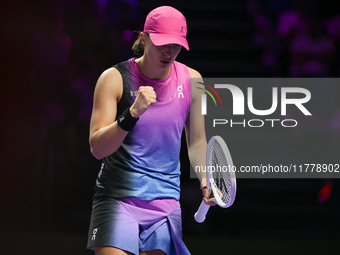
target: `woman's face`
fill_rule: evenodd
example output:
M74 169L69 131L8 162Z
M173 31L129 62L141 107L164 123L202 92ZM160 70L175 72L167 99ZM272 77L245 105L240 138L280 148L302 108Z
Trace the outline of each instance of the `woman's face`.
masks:
M144 51L144 55L156 68L165 69L169 68L171 65L175 60L179 53L181 49L181 46L177 44L169 44L162 46L157 46L153 44L149 36L144 36L144 43L145 47Z

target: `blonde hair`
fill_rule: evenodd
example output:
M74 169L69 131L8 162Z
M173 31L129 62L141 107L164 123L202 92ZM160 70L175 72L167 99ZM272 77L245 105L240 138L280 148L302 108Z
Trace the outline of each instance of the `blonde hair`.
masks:
M141 33L140 31L138 37L135 41L132 47L132 49L136 55L141 56L144 54L144 46L143 42L141 38ZM149 36L148 33L144 33L145 36Z

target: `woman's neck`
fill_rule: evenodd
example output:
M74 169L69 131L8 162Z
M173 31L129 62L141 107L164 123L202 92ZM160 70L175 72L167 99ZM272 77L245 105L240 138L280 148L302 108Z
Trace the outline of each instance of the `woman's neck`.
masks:
M171 69L171 67L170 67L167 69L163 70L155 68L150 61L146 61L148 60L143 56L142 57L135 59L135 61L139 69L144 76L149 79L154 80L162 80L168 77L170 73Z

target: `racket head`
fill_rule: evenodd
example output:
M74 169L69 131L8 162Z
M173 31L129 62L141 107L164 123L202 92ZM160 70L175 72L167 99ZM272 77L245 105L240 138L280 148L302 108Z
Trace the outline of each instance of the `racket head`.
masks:
M236 180L235 171L231 155L227 146L223 139L219 136L213 136L208 142L206 159L207 173L207 179L209 186L212 190L215 202L221 207L225 208L230 207L233 203L235 199L236 193Z

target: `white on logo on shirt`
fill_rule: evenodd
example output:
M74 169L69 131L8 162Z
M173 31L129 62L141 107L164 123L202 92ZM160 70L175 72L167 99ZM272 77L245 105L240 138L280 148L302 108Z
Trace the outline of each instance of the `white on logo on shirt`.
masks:
M183 91L183 86L181 85L177 87L178 94L178 98L184 98L184 95L182 91Z

